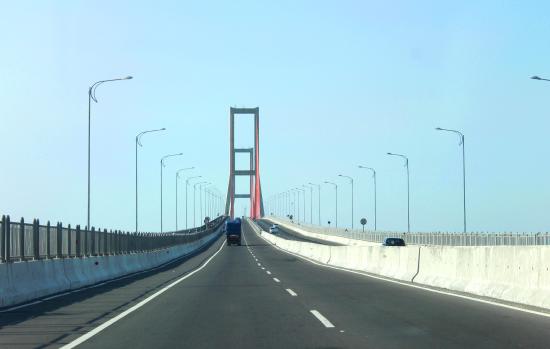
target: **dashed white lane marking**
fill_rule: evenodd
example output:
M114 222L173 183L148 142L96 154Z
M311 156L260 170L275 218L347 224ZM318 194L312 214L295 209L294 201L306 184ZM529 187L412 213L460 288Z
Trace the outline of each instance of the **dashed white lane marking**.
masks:
M205 268L213 258L217 256L221 252L225 245L225 241L223 241L219 249L200 266L196 269L183 276L135 305L111 319L71 342L60 348L63 349L71 349L81 344L113 324L122 319L131 313L137 310L149 302L176 285L186 279Z
M261 267L262 270L265 270L265 267Z
M296 297L298 295L291 289L286 289L287 292L292 296Z
M327 328L333 328L334 326L332 323L319 312L316 310L310 310L311 313Z
M304 260L312 264L326 268L338 270L360 275L371 278L408 287L419 289L430 292L463 299L490 305L540 316L550 318L550 313L533 310L487 300L470 296L434 289L428 287L407 283L378 276L355 270L352 270L322 263L283 249L268 240L261 235L255 234L265 241L269 243L271 247Z
M280 282L280 280L276 278L273 278L274 281L278 283Z
M270 275L271 275L271 272L270 271L266 271L267 274Z
M261 266L261 263L257 263L258 266Z

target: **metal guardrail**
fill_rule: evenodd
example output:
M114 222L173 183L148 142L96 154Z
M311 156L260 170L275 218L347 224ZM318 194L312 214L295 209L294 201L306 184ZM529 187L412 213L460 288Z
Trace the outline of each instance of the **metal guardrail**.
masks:
M221 216L203 226L191 229L160 234L156 233L133 233L116 230L96 229L92 226L91 230L83 229L78 225L72 228L70 224L65 227L60 222L52 226L48 220L47 225L40 225L39 220L34 218L33 223L25 223L23 218L17 222L12 222L9 216L3 216L0 225L0 262L7 262L59 258L73 258L77 257L127 254L153 251L196 241L209 234L223 223L226 217Z
M285 222L296 227L315 233L330 235L372 242L382 243L385 238L392 237L399 237L404 239L407 244L426 245L469 246L518 246L541 245L550 245L550 233L482 233L478 232L470 233L453 233L443 232L409 233L385 231L367 231L330 228L307 224L302 222L298 223L281 217L271 217Z

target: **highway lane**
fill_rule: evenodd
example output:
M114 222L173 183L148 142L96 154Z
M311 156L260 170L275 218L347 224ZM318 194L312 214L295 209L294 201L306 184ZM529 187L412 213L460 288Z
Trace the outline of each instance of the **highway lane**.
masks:
M225 246L222 238L206 252L185 262L125 283L112 285L109 289L90 290L90 294L62 297L51 303L29 307L22 311L7 314L11 321L5 321L5 314L0 314L0 347L58 347L64 343L69 343L107 321L113 321L123 311L138 306L140 301L182 277L188 277L82 343L78 348L170 348L179 347L202 348L234 347L243 348L519 348L547 348L550 341L550 318L525 313L405 286L316 265L276 249L245 227L243 246ZM189 276L200 265L202 269Z
M327 245L334 246L341 246L341 244L305 236L294 231L283 227L279 225L279 233L275 236L288 240L310 242ZM268 220L264 219L260 219L256 221L259 227L261 227L264 231L269 233L269 227L274 224Z
M226 247L200 272L169 290L127 317L109 327L83 344L82 348L113 347L146 348L150 347L167 348L182 346L198 348L236 347L241 348L481 348L547 348L550 341L550 318L525 313L413 288L342 271L321 267L275 249L247 228L244 231L245 245Z
M160 289L177 278L187 274L205 262L226 239L222 235L215 243L200 254L180 260L152 271L145 272L63 295L54 296L37 304L23 307L10 311L0 311L0 348L57 348L68 343L129 308Z

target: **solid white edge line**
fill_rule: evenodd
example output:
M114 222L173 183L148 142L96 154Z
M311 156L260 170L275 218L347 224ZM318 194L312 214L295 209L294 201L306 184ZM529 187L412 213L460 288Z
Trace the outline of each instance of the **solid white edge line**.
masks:
M149 302L176 285L206 267L212 259L218 255L225 246L225 241L223 241L219 249L201 265L196 269L187 274L166 286L160 290L113 318L96 327L90 331L67 344L61 347L61 349L70 349L79 345L113 324L122 319L131 313L137 310Z
M6 313L15 310L27 307L47 301L64 296L70 294L80 292L111 283L133 277L137 276L144 273L152 272L156 270L167 266L185 258L189 256L192 253L187 253L155 267L148 269L132 273L122 276L107 280L99 284L94 284L75 289L73 290L41 299L9 308L1 310L0 309L0 313ZM206 244L202 244L200 248L201 248Z
M296 297L297 295L293 290L288 288L288 289L285 290L291 295L291 296Z
M277 278L273 278L274 281L278 283L281 281Z
M334 328L335 326L326 318L319 312L316 310L310 310L310 311L325 327L330 328Z
M256 233L258 235L273 247L285 253L295 256L313 264L324 267L343 271L360 275L379 280L427 291L440 294L459 298L477 302L513 310L531 314L550 318L550 313L548 313L532 310L510 305L473 297L435 289L429 287L412 284L377 276L363 272L330 265L318 262L305 257L283 249Z

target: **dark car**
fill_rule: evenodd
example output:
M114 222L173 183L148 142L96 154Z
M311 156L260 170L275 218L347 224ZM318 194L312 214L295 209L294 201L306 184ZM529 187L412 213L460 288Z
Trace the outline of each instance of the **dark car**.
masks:
M384 246L406 246L404 239L400 238L385 238L382 244Z

